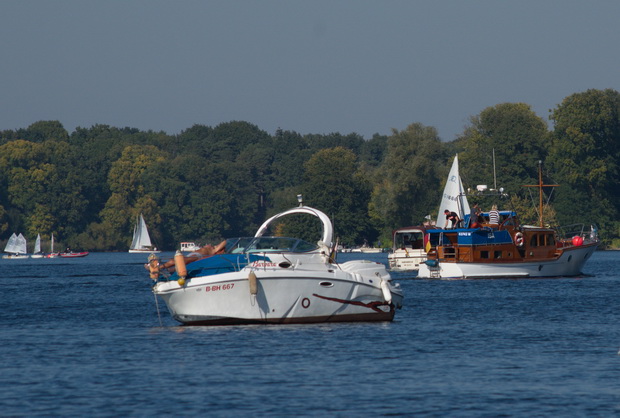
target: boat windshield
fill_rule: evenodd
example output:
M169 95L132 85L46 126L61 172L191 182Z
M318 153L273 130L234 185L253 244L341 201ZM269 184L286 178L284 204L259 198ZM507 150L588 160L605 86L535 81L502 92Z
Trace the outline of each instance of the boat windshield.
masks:
M399 248L403 249L407 248L416 249L423 249L423 244L424 232L420 230L410 230L406 231L399 231L394 234L394 248Z
M300 239L283 237L255 237L247 246L244 251L249 252L305 252L317 250L318 246Z

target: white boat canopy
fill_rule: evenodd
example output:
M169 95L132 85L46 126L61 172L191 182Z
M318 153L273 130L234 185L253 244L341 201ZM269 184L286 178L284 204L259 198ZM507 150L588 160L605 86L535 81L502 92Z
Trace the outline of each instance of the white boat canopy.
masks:
M258 230L254 237L261 237L267 229L270 223L277 219L287 215L299 213L309 214L317 217L321 220L323 227L322 243L328 247L332 247L333 231L333 227L331 221L327 215L319 210L306 206L299 206L273 216L264 222Z

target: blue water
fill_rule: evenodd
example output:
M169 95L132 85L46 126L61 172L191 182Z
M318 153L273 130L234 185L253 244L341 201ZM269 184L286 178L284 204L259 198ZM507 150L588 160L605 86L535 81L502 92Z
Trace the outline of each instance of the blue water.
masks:
M20 416L338 416L415 415L428 416L619 416L620 412L620 252L597 252L586 266L583 278L434 281L407 278L407 274L395 274L405 292L405 305L392 323L368 323L270 326L182 327L172 320L160 300L161 322L144 265L146 255L95 253L83 259L21 260L0 260L0 416ZM340 254L341 261L358 256L387 262L386 255Z

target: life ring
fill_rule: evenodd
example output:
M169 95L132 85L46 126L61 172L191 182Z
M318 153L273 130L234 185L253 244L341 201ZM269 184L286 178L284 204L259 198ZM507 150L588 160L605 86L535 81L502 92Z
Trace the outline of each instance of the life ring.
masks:
M514 236L514 240L516 245L520 247L523 246L524 241L523 239L523 235L521 232L517 232Z

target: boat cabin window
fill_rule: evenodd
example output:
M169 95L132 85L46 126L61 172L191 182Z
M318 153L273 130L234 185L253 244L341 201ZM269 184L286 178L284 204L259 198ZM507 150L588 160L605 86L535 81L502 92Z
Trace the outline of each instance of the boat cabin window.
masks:
M553 235L554 234L534 234L531 238L530 245L531 247L544 246L555 246L555 239Z

